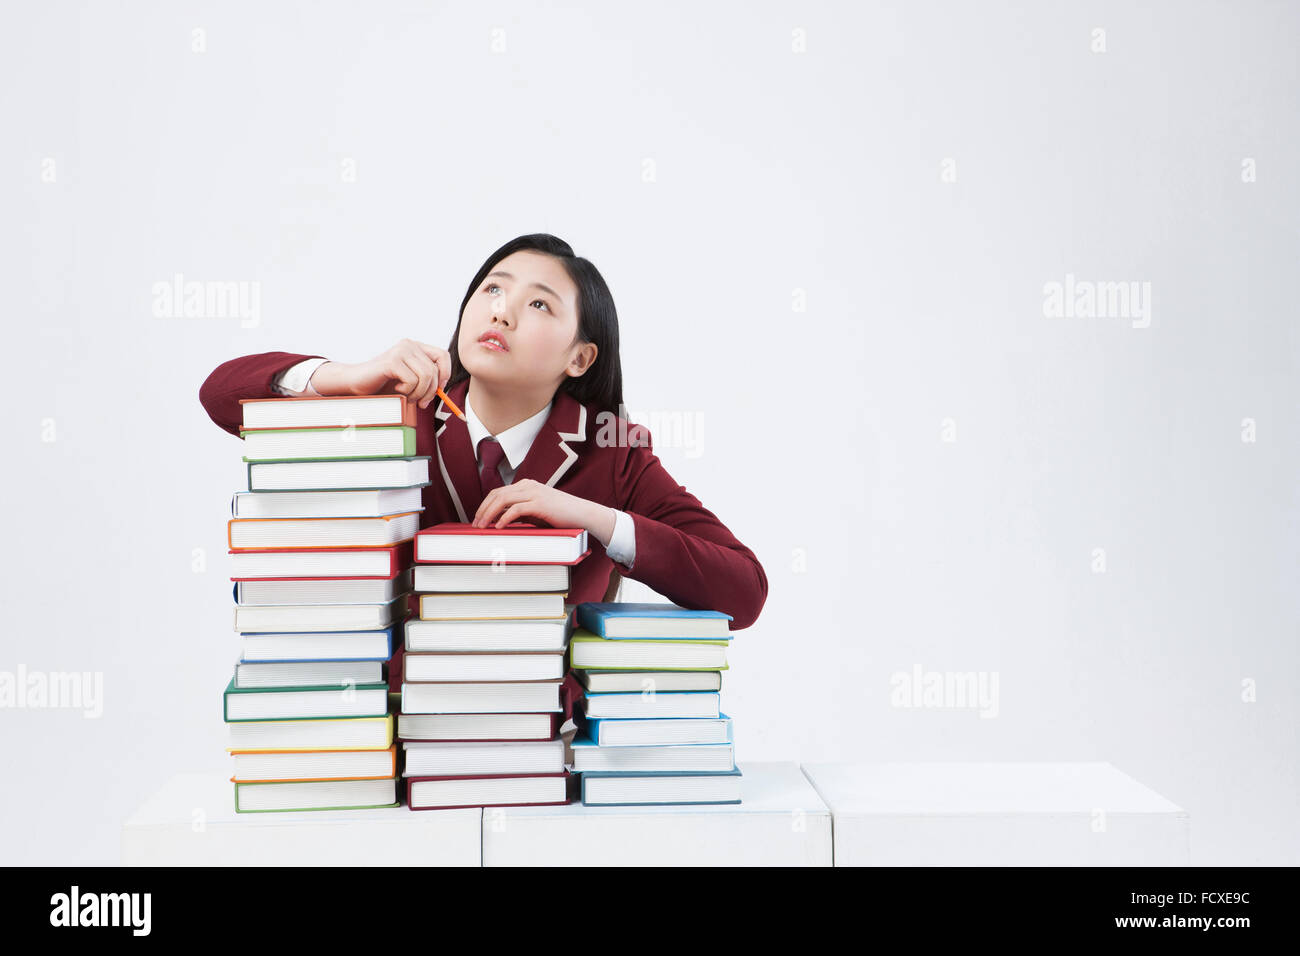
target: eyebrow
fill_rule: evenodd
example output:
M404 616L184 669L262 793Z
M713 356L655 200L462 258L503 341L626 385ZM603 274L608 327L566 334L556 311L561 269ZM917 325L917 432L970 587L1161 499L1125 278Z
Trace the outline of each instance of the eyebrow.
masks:
M546 292L562 304L564 304L564 299L556 292L548 286L541 283L535 282L529 287L534 287ZM515 276L508 272L500 270L489 273L489 277L494 276L500 276L515 281Z

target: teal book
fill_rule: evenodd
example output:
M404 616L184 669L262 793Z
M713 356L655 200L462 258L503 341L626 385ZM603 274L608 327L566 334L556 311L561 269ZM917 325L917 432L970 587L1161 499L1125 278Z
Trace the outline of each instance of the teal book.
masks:
M591 806L741 804L741 772L737 766L727 772L617 772L589 771L581 774L581 798L584 805Z
M388 687L387 683L347 684L289 687L247 688L236 687L233 676L223 695L223 719L226 723L239 721L338 718L386 716L388 710Z
M341 428L297 428L246 430L239 432L245 443L244 462L277 462L391 458L412 458L416 453L415 428L408 426L368 426Z

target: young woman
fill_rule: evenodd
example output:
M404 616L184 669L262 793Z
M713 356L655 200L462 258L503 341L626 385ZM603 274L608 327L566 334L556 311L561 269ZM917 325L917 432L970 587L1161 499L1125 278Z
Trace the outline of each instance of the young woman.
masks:
M448 349L405 339L371 360L351 365L296 353L270 352L233 359L217 367L200 388L200 400L214 423L238 436L242 419L239 399L283 395L359 395L398 391L418 403L417 454L430 456L431 484L423 490L422 527L452 520L497 528L517 520L588 530L592 553L573 569L568 603L614 599L620 575L642 582L682 607L720 610L733 616L733 631L752 625L766 602L768 583L760 562L713 513L668 474L651 448L649 431L624 420L617 314L609 289L594 266L553 235L539 234L517 238L492 253L470 284ZM463 422L435 394L439 386L467 416Z

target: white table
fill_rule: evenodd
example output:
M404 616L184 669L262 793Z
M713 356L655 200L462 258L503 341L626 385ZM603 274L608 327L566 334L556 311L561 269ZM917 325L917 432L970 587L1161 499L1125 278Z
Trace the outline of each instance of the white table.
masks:
M740 762L742 803L692 806L610 806L586 807L579 804L483 809L483 865L488 866L562 865L737 866L829 866L832 862L832 829L830 811L794 762Z
M1190 861L1189 815L1182 808L1107 763L950 763L805 763L803 770L834 815L834 865L1023 865L1027 866L1126 865L1183 866Z

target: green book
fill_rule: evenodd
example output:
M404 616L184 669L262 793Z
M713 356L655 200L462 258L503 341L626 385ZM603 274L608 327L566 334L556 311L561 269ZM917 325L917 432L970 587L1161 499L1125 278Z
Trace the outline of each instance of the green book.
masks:
M409 426L366 426L342 428L315 428L242 430L240 434L245 443L244 462L273 462L391 458L409 458L415 456L416 444L415 428Z
M719 671L728 669L726 658L728 642L707 640L677 640L605 639L583 628L576 628L570 640L570 666L577 669L694 671Z
M284 812L386 808L398 806L396 777L379 779L294 781L288 782L238 782L234 784L235 811L240 813L259 812Z
M341 684L289 687L249 688L236 687L233 675L223 695L223 718L225 722L260 720L345 718L385 716L388 712L388 684L383 682L345 685Z

